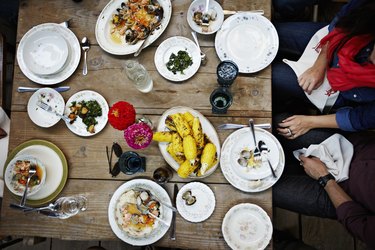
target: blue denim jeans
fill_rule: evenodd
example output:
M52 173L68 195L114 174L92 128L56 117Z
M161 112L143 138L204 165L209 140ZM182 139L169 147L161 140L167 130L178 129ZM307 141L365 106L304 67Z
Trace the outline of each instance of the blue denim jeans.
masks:
M287 18L292 18L299 15L304 12L305 8L308 7L312 6L318 3L320 1L316 0L274 0L272 1L274 9L274 10L279 13L282 17Z

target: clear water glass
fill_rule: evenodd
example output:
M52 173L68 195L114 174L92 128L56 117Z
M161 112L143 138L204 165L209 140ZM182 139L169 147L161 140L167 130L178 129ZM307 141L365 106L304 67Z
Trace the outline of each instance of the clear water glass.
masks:
M56 213L60 219L65 219L73 216L77 214L82 211L85 211L87 208L87 199L85 196L81 195L75 195L77 196L62 197L55 201L55 209Z
M144 93L147 93L151 91L153 87L153 81L150 75L143 65L133 60L126 60L125 63L124 69L126 74L130 80L132 80L133 83L138 90Z

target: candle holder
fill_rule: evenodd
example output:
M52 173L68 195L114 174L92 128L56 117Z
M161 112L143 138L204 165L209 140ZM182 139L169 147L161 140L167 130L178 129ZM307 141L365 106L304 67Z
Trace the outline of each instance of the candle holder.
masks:
M233 97L229 90L230 86L232 85L234 81L237 77L239 72L238 66L232 61L227 60L220 63L217 68L217 80L220 87L216 89L211 93L210 98L210 103L212 107L212 113L223 114L227 113L228 108L230 107L233 101Z

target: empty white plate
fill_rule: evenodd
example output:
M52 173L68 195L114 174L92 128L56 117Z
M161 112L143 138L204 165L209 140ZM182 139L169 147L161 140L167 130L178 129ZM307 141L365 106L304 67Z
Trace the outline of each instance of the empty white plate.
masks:
M36 32L30 35L24 47L23 56L25 63L30 70L36 74L43 75L48 75L53 74L58 72L62 69L64 65L67 60L69 52L68 46L66 40L58 33L51 30L41 30L38 32Z

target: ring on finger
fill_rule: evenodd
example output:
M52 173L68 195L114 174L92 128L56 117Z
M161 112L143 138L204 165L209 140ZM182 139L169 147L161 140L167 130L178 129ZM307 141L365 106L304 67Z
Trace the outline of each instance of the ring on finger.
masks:
M288 133L287 134L288 137L292 137L293 135L293 134L290 128L287 128Z

